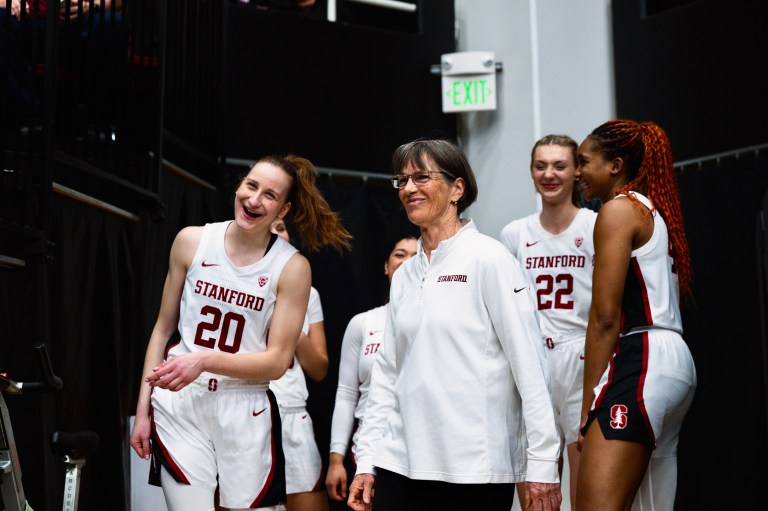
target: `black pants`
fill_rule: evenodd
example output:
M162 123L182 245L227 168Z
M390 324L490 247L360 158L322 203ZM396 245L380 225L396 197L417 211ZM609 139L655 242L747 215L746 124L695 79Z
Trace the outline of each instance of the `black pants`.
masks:
M377 467L377 473L373 503L373 511L424 511L428 510L455 511L481 510L486 511L510 511L513 504L515 483L497 484L458 484L427 480L415 480Z

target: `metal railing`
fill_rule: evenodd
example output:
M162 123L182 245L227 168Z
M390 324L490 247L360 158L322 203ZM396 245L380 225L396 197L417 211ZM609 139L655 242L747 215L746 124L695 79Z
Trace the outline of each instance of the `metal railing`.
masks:
M353 3L367 4L368 5L394 10L408 12L416 12L417 8L416 4L395 0L341 0ZM327 7L327 17L328 21L337 21L337 0L328 0Z

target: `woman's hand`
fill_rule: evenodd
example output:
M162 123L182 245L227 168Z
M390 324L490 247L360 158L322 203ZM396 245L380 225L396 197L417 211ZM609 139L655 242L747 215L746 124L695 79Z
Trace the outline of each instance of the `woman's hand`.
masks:
M368 473L356 475L351 484L349 490L349 497L346 504L355 511L371 511L372 507L372 501L374 496L375 478L373 474Z
M148 460L150 457L151 452L149 438L150 440L150 422L148 416L140 416L136 415L130 438L130 445L136 452L138 456Z
M343 463L343 457L337 453L331 453L329 459L329 466L326 479L326 488L330 499L338 501L344 501L347 497L347 472Z
M582 413L582 417L580 423L578 431L577 444L577 448L580 453L582 450L582 445L584 440L584 436L582 435L582 431L587 422L588 414L586 413Z
M204 365L203 363L206 353L200 352L195 352L176 356L163 362L157 367L153 368L153 373L144 380L152 387L157 387L173 391L179 391L188 385L198 377L204 371Z
M562 497L560 483L542 483L525 481L526 495L524 509L532 508L535 511L551 511L559 509L562 502Z
M77 19L79 6L80 4L82 9L82 14L84 17L89 13L91 5L90 0L70 0L69 5L69 11L66 7L66 1L62 1L60 4L60 19L64 20L67 18L74 21ZM108 10L111 8L112 0L104 0L104 9ZM94 7L101 7L101 0L94 0ZM114 5L116 9L120 9L122 3L118 2Z
M11 16L19 19L21 10L20 0L11 0ZM26 4L26 14L28 14L30 6L29 0ZM0 2L0 6L4 7L7 5L3 2Z

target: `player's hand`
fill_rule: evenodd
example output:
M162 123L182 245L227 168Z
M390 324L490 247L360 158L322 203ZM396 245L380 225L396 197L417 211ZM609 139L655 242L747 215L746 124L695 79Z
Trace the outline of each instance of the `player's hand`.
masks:
M68 4L69 9L67 9L67 2L60 2L60 18L62 21L68 18L73 21L77 20L78 14L78 5L82 3L82 12L84 17L88 13L90 6L90 2L87 0L79 1L81 0L70 0L69 5ZM97 1L96 5L98 5L98 0Z
M525 503L522 507L526 509L532 508L535 511L553 511L559 509L562 502L562 497L560 483L543 483L526 481L525 486L526 490Z
M153 368L153 372L145 381L153 387L157 387L173 391L178 391L182 389L197 378L204 371L203 360L205 353L199 352L194 352L176 356L163 362L158 366Z
M343 457L337 453L330 453L330 460L326 480L326 488L330 499L338 501L344 501L347 497L347 472L343 464Z
M356 475L351 484L349 490L349 497L346 504L355 511L370 511L372 508L372 503L374 495L375 477L373 474L368 473Z
M150 440L150 424L149 417L145 416L144 417L136 416L130 438L130 444L138 456L148 460L151 452L149 438Z
M577 442L577 450L581 453L584 437L582 434L582 430L586 424L587 418L587 414L583 412L578 431Z
M16 18L20 18L21 9L20 0L11 0L11 16ZM30 3L31 2L27 1L25 11L28 15L30 8ZM8 5L0 1L0 5L6 6Z

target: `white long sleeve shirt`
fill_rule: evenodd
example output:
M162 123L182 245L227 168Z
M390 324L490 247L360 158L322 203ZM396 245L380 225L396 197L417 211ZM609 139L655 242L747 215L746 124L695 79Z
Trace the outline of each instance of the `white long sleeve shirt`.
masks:
M524 481L559 482L557 466L560 448L549 392L548 370L534 299L518 262L500 242L478 232L471 219L455 236L440 243L429 262L419 240L417 256L405 261L393 277L384 341L372 371L370 391L357 454L357 473L373 473L376 466L411 478L459 483L510 483Z
M330 452L345 455L351 438L355 420L362 421L364 415L370 383L370 374L377 354L380 349L385 329L387 305L383 305L355 315L348 324L342 342L336 399L332 418ZM357 448L353 445L353 452Z

